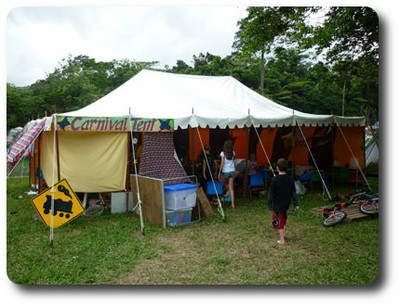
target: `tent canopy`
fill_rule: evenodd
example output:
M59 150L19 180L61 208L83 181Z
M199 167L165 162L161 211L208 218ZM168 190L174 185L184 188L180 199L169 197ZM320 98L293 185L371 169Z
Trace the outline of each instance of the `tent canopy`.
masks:
M116 89L93 103L79 110L61 114L61 116L82 117L125 117L129 115L138 118L163 118L174 119L174 129L193 127L225 128L248 127L252 125L258 127L299 125L314 126L334 123L345 126L353 125L360 126L365 124L364 117L341 117L330 115L318 115L300 112L280 105L262 96L230 76L201 76L177 74L147 70L143 70Z
M303 126L312 147L316 147L318 152L313 152L318 163L338 161L345 166L351 158L343 149L345 145L341 137L336 137L332 146L332 137L312 137L326 128L328 135L333 135L331 125L344 126L340 130L349 137L353 152L361 160L359 156L362 145L365 121L364 117L341 117L330 115L318 115L301 112L280 105L255 92L230 76L195 76L143 70L116 89L93 103L81 109L46 118L42 140L40 144L40 166L46 181L50 187L53 173L57 173L60 179L67 179L76 192L99 192L125 190L128 167L128 150L129 142L126 131L172 132L179 129L174 135L181 133L186 136L185 144L193 149L185 148L193 160L200 150L198 138L194 133L198 132L211 141L210 133L228 127L237 139L235 151L238 157L247 158L247 149L251 145L249 127L265 127L260 133L261 142L268 144L268 153L273 159L275 155L290 157L297 165L310 164L308 152L301 144L296 146L302 152L294 152L297 139L300 137L292 127ZM259 153L259 143L251 149L257 153L259 161L263 152ZM203 128L196 131L188 130L189 126ZM58 134L49 132L57 130ZM239 148L243 148L241 156Z

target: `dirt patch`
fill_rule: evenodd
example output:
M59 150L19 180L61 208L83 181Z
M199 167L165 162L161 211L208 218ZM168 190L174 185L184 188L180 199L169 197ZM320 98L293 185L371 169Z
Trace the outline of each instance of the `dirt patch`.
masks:
M239 231L232 231L220 224L210 224L205 228L187 227L181 230L173 231L167 231L163 234L158 236L157 240L158 250L155 258L140 261L133 267L131 272L123 276L118 282L119 284L144 285L222 285L252 284L253 279L262 280L261 285L269 282L269 276L278 266L268 264L272 258L279 258L286 250L292 248L289 244L283 247L276 244L275 232L265 228L262 234L254 234L249 241L249 234L245 227ZM260 269L260 266L269 266L269 269Z
M187 273L187 269L196 264L196 248L184 232L177 232L173 235L169 234L159 236L157 240L159 247L157 252L158 256L152 259L142 260L135 265L132 272L124 276L120 281L121 284L151 284L164 285L181 284L186 282L185 276ZM173 282L169 281L172 279L176 280Z

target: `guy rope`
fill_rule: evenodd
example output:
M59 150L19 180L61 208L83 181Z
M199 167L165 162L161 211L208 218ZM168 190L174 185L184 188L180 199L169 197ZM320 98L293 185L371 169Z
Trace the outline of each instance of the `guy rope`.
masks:
M218 194L217 190L213 176L209 162L207 158L206 157L206 153L204 147L204 146L199 129L199 128L198 124L196 129L200 140L200 141L202 148L203 153L205 157L206 165L207 163L207 168L209 172L212 182L215 194L217 198L218 204L218 211L221 215L223 219L224 223L227 220L223 209L222 206L220 198Z
M131 110L129 107L129 116L130 132L132 148L133 156L133 161L135 173L135 179L137 194L137 203L133 209L134 212L137 208L138 210L140 222L140 227L142 235L144 235L144 226L142 210L142 206L143 202L141 200L140 190L139 186L138 175L137 166L137 162L135 150L135 143L138 141L134 138L133 133L133 131L131 117Z

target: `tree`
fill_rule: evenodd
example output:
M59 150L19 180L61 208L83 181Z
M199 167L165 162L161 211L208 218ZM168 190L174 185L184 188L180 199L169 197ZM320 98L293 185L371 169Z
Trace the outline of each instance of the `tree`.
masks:
M275 43L281 38L286 37L294 31L296 23L303 19L305 8L281 7L249 7L247 10L249 15L238 22L239 29L236 33L233 48L240 52L251 54L259 54L261 59L260 66L260 74L259 89L262 94L264 90L265 60L265 55L271 52Z
M182 60L178 60L175 66L174 66L170 69L167 71L174 73L189 74L193 73L193 68L191 67L183 61Z
M41 80L33 84L31 88L35 96L40 98L48 113L71 111L81 108L95 101L121 85L143 69L152 67L157 62L137 62L126 60L106 62L98 62L87 56L82 55L74 57L70 56L62 61L59 67L49 74L45 80Z
M26 87L17 87L11 84L7 84L7 129L19 126L24 126L27 122L33 118L37 118L40 112L40 107L41 105L39 99L35 97L30 89Z
M379 18L375 11L367 7L331 7L326 14L326 20L320 25L315 27L311 32L312 34L304 41L308 41L308 46L315 45L319 52L325 52L327 60L332 64L333 68L337 75L342 88L342 99L343 111L346 107L346 115L359 113L368 108L369 120L378 120L379 115Z
M365 56L369 57L378 63L379 59L379 18L375 11L368 7L331 7L327 13L325 22L322 25L315 27L313 36L314 44L318 46L319 52L327 48L327 58L332 62L337 62L345 60L353 60Z
M286 106L300 111L312 113L327 114L340 114L338 88L335 83L336 79L335 75L328 66L321 62L316 63L310 60L307 55L302 53L296 48L277 48L275 51L275 57L268 61L265 79L266 83L265 94L274 101Z

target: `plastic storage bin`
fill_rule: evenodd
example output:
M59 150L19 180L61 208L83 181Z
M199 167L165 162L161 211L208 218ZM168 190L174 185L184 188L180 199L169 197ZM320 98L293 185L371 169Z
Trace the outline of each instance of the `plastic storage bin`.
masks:
M183 210L188 208L192 208L196 205L197 189L197 184L191 184L183 183L181 184L175 184L164 186L165 204L165 208L168 210Z
M167 227L170 227L180 225L187 224L191 222L191 218L192 208L187 208L189 209L181 210L166 210L166 223Z

